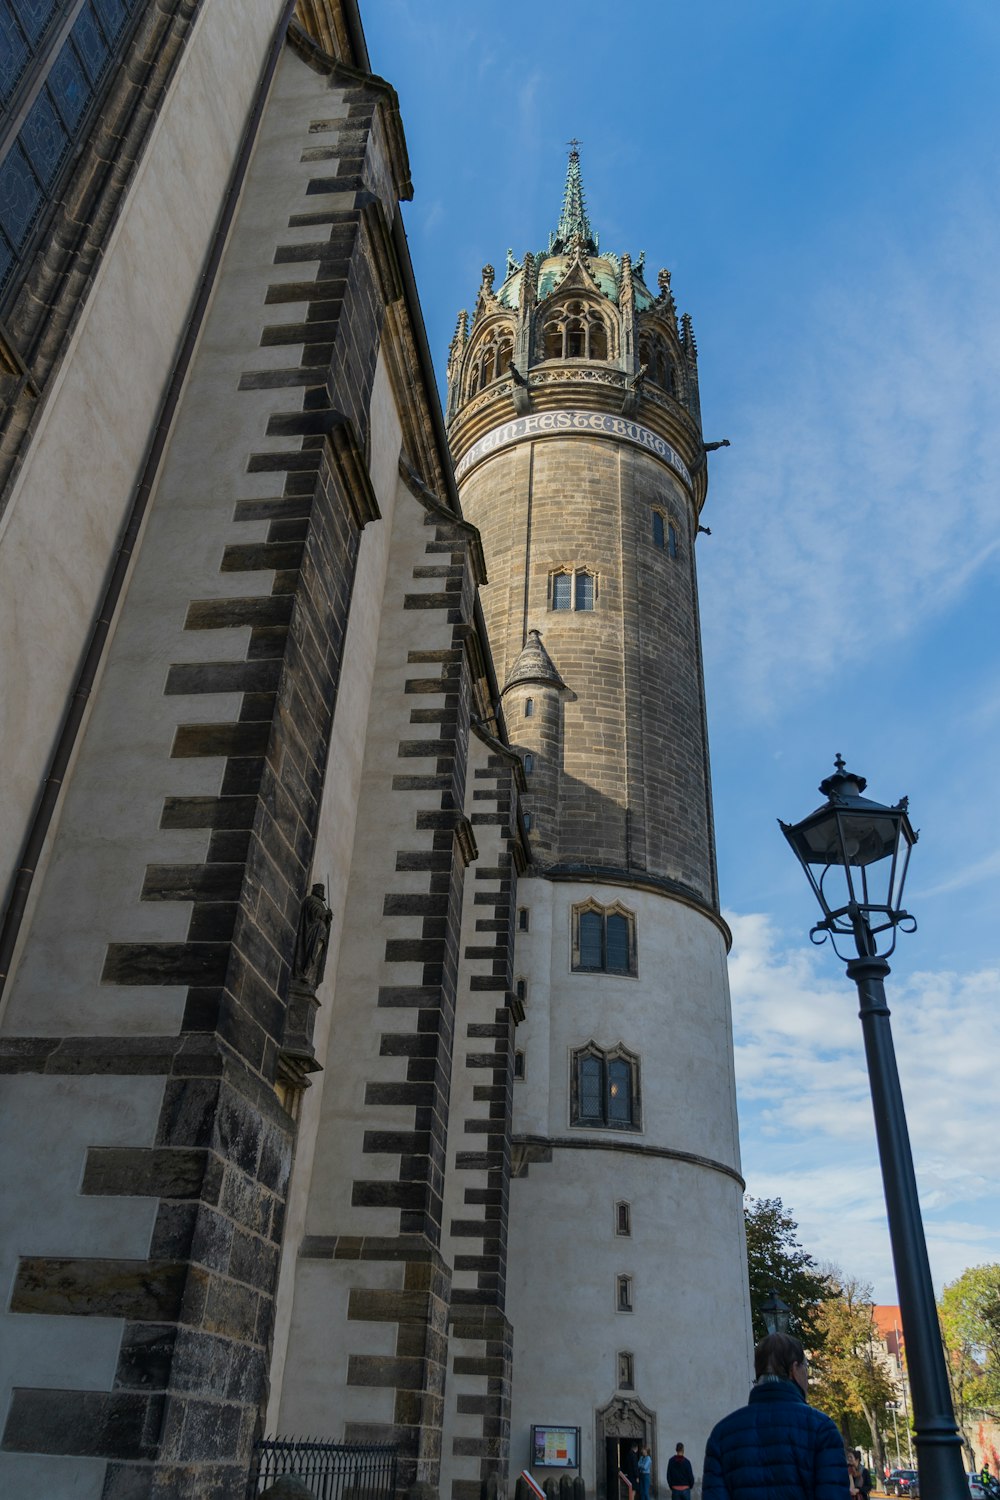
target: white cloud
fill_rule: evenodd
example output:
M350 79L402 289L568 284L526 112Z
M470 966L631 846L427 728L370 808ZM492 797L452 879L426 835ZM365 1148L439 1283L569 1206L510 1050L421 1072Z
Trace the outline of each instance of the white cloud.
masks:
M968 188L942 207L937 229L920 244L885 243L883 225L859 226L833 236L843 252L816 269L825 278L805 307L787 298L785 326L777 328L755 368L754 395L712 415L734 441L733 455L713 470L712 545L703 567L706 632L713 676L747 713L769 716L780 696L805 688L816 675L866 662L874 672L878 655L953 601L1000 549L1000 286L992 270L1000 254L1000 214L988 196Z
M745 1175L756 1196L780 1196L799 1223L803 1245L820 1261L831 1261L875 1284L879 1300L895 1301L891 1262L861 1031L854 989L828 950L784 949L772 920L764 914L727 915L735 939L730 970ZM966 1265L1000 1258L1000 1208L997 1203L993 1085L1000 1057L995 1022L1000 986L1000 969L990 968L964 975L926 972L889 984L889 1004L936 1284L955 1278Z

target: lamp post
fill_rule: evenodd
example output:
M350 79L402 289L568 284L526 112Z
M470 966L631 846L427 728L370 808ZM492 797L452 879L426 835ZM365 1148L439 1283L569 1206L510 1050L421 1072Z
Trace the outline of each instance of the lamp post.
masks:
M768 1297L760 1306L759 1310L763 1318L769 1335L777 1333L787 1334L789 1330L791 1310L778 1295L777 1291L772 1289Z
M809 935L816 944L829 940L857 988L896 1280L907 1351L918 1466L922 1492L932 1500L967 1500L968 1491L946 1369L884 987L898 928L912 933L917 923L901 906L909 856L917 837L908 818L907 798L890 807L862 797L867 780L848 771L838 753L835 772L819 785L827 802L797 824L780 826L800 862L824 914ZM842 952L838 940L852 944L855 951Z

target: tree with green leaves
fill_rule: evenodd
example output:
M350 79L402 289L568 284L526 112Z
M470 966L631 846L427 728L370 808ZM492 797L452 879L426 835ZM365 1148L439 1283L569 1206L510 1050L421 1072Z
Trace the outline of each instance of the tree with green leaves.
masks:
M766 1335L767 1328L760 1308L774 1291L790 1308L789 1331L810 1348L815 1347L817 1335L815 1313L829 1289L827 1279L818 1269L814 1260L802 1247L798 1239L798 1224L786 1210L780 1198L758 1199L748 1195L744 1202L751 1311L754 1341L758 1341Z
M973 1451L967 1429L973 1412L985 1412L995 1419L1000 1415L1000 1264L988 1264L967 1269L955 1282L945 1286L939 1307L942 1332L948 1354L948 1367L956 1413L967 1447Z
M887 1405L897 1397L896 1385L885 1360L880 1336L875 1323L872 1287L830 1268L828 1293L818 1308L815 1319L820 1338L813 1356L810 1401L833 1418L851 1445L870 1447L878 1473L884 1468L885 1458L882 1433Z

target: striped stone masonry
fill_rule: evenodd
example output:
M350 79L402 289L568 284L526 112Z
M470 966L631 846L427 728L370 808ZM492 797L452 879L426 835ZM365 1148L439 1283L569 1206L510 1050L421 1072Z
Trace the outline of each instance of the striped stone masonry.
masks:
M453 1212L445 1229L455 1274L449 1318L450 1360L446 1430L450 1437L451 1500L476 1500L490 1475L505 1475L509 1456L512 1332L505 1314L514 1031L521 1008L512 988L516 878L525 866L517 829L517 804L525 781L519 759L481 730L472 740L474 769L467 802L480 860L469 871L463 935L460 1018L453 1085L449 1175Z
M275 392L265 448L231 457L232 491L207 495L205 505L231 512L231 539L222 550L220 593L188 600L184 628L201 639L218 630L225 647L215 660L202 648L169 666L163 691L191 706L200 695L238 695L235 718L178 723L171 743L163 744L163 785L170 786L173 766L203 760L222 767L216 795L172 793L162 803L161 829L207 831L207 855L193 864L161 859L146 866L141 900L190 903L190 921L183 941L110 941L100 978L103 987L186 987L180 1034L170 1037L6 1038L3 1059L7 1070L164 1074L162 1104L153 1146L88 1151L82 1191L87 1196L151 1197L158 1203L148 1260L22 1256L14 1282L12 1312L125 1319L112 1391L15 1388L2 1440L7 1451L107 1458L106 1500L198 1493L205 1500L242 1496L266 1390L274 1295L295 1127L274 1092L299 911L308 882L361 529L379 515L365 459L370 401L384 307L401 293L385 220L386 168L373 145L384 87L368 89L350 69L346 89L333 78L338 68L298 37L299 56L330 80L334 118L311 124L301 160L324 160L303 176L305 200L290 226L315 228L314 239L295 234L276 251L267 308L296 303L296 322L267 321L259 334L263 349L288 348L289 362L254 370L249 348L240 392ZM274 476L274 494L237 500L240 466L249 476ZM434 1220L435 1204L414 1199L411 1217L423 1227ZM246 630L243 659L232 657L233 627ZM197 507L191 506L189 546L198 549ZM455 961L442 953L439 968L448 968L452 1008Z

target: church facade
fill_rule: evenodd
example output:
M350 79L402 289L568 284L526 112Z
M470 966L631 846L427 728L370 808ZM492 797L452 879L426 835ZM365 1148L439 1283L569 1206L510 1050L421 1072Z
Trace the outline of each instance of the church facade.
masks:
M573 151L560 223L548 246L484 282L452 345L442 414L398 205L413 193L396 95L370 65L355 0L43 0L2 4L8 60L0 77L0 609L3 613L0 1132L6 1211L1 1229L0 1484L5 1492L59 1497L244 1496L254 1442L265 1431L398 1445L400 1491L477 1500L485 1483L578 1470L598 1496L631 1441L654 1445L660 1475L676 1435L695 1451L719 1409L744 1395L749 1334L725 951L715 872L693 556L706 476L691 323L677 320L665 272L654 295L629 257L598 252Z

